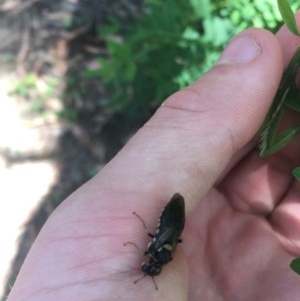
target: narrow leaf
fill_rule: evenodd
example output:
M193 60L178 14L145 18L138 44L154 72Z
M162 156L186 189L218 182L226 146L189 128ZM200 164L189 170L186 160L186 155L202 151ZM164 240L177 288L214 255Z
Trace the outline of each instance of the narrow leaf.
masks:
M280 107L278 111L270 118L266 117L267 124L262 126L262 129L260 135L261 139L259 147L260 147L260 154L259 152L260 157L264 157L268 156L265 154L269 153L269 149L273 146L274 139L275 141L276 133L277 129L282 120L284 112L284 110Z
M292 261L290 264L291 269L295 272L300 275L300 258L297 258L293 260Z
M292 172L294 177L298 180L300 180L300 167L296 167L293 171L294 172Z
M284 22L285 22L289 30L296 35L300 36L300 33L297 26L294 14L287 0L278 0L277 3L278 3L278 7Z
M293 110L293 111L300 112L300 92L298 88L292 82L291 89L288 94L284 103L285 106Z
M300 131L300 127L294 127L296 128L291 128L286 130L280 134L276 138L273 142L271 146L269 146L269 148L260 153L260 156L263 157L269 156L273 154L285 146L291 141L298 135Z

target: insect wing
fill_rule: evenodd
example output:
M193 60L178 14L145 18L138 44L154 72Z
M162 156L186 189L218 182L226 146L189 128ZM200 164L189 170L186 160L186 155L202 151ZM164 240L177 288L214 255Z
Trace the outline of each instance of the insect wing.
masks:
M184 226L185 218L185 210L184 201L183 197L179 194L175 194L171 200L166 206L162 212L160 219L159 225L154 239L148 248L148 252L150 256L157 262L161 264L165 264L171 260Z
M161 214L160 218L160 222L158 230L164 233L164 229L168 229L169 228L173 229L173 235L172 235L171 239L176 239L173 236L177 236L177 240L179 239L184 227L185 219L185 207L184 198L178 193L176 193L165 207Z

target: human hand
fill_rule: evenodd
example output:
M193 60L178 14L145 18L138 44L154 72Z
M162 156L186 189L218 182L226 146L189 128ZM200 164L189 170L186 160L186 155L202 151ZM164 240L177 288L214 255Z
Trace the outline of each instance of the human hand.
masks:
M221 301L298 300L300 293L300 278L289 269L289 261L300 253L300 221L299 184L294 182L291 176L291 169L299 163L299 141L290 145L274 156L263 160L258 157L253 137L259 128L276 92L283 69L300 41L283 28L276 37L264 30L249 29L236 37L222 55L218 64L198 81L184 90L171 96L144 127L132 138L118 155L102 169L100 173L66 199L50 217L39 235L26 260L10 295L7 301L34 300L54 301L126 300L190 300ZM132 246L123 244L129 241L134 242L144 251L149 240L140 222L131 212L137 211L151 231L155 229L160 212L175 191L185 196L187 216L182 245L178 245L173 261L164 267L162 272L155 280L158 287L156 291L150 276L134 284L142 274L139 267L144 257ZM290 122L296 118L291 115Z

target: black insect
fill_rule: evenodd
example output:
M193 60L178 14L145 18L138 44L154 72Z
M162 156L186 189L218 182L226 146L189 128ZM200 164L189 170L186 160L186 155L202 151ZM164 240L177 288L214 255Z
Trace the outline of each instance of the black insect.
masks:
M178 193L176 193L164 208L160 216L155 234L148 233L149 236L153 238L152 242L149 243L147 250L145 253L149 258L149 262L142 262L141 269L145 274L143 277L135 281L135 283L146 276L150 276L154 279L153 277L158 275L161 273L162 267L173 259L173 255L176 249L178 243L182 241L180 237L184 227L185 219L185 205L184 198ZM145 224L141 217L135 213L143 223L145 228L146 228ZM155 284L156 290L158 286Z

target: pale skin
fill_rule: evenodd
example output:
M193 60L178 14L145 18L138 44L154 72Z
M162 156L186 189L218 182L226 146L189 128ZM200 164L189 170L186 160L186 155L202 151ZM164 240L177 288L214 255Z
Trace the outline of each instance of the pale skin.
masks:
M217 65L194 84L182 91L171 96L144 127L140 129L115 158L91 180L67 198L50 217L31 250L9 297L8 301L38 301L155 300L255 301L300 300L300 276L291 271L289 264L293 258L300 255L300 184L291 177L291 170L300 163L300 143L299 139L274 156L264 159L258 158L255 135L271 103L279 83L284 66L288 63L300 40L283 27L276 36L264 30L251 29L242 33L230 44ZM151 239L146 235L142 224L131 212L136 211L144 220L150 232L154 231L161 210L176 191L185 197L187 214L182 243L178 245L173 261L164 267L161 274L155 278L158 290L154 286L151 277L146 277L134 285L135 280L141 277L140 264L145 259L142 255ZM299 122L299 117L292 113L288 122ZM130 240L141 249L140 253L132 244L122 245Z

